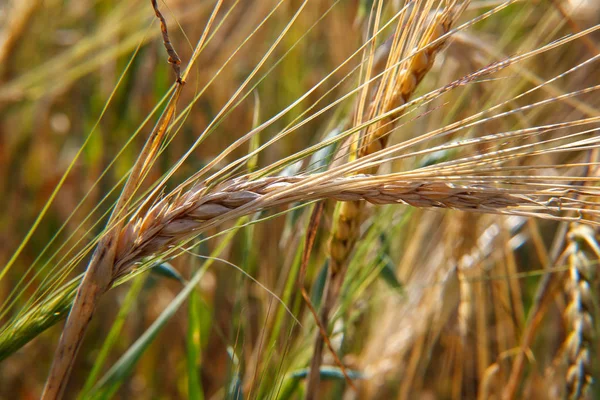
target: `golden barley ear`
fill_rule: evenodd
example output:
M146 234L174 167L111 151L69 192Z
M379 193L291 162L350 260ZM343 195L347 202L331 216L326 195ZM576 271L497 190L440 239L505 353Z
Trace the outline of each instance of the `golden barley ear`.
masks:
M590 253L600 259L600 248L596 242L594 229L574 222L567 237L569 256L568 260L570 273L567 288L570 299L569 304L565 311L565 317L570 327L570 332L564 344L568 365L566 376L566 392L569 399L574 400L581 399L585 394L593 380L592 369L593 345L596 335L594 317L594 299L592 291L595 278L595 265L590 258Z
M422 37L418 41L416 48L407 56L402 50L406 45L400 42L408 39L401 28L397 29L392 41L388 40L384 47L388 52L385 72L381 80L375 88L373 97L364 116L366 120L377 119L378 115L389 114L366 128L365 132L359 132L351 149L350 159L355 159L374 154L386 147L395 122L403 114L403 108L434 63L436 55L446 42L440 39L449 32L453 22L460 13L451 5L431 16L425 16L427 20ZM339 296L345 273L346 265L357 240L364 207L364 202L345 202L337 208L329 244L330 265L327 290L321 312L321 324L327 327L329 315ZM318 371L321 363L323 347L323 341L319 333L316 339L307 390L308 398L315 395L319 381ZM408 18L417 25L423 16L415 9ZM373 167L361 172L368 173L377 173L377 167Z
M448 9L434 16L419 45L419 49L404 62L395 76L391 73L384 76L377 93L368 110L367 119L376 118L378 114L384 114L392 110L400 109L368 127L364 133L360 135L358 148L355 157L361 158L375 153L385 148L393 128L394 121L400 117L403 111L401 107L408 101L425 75L431 68L435 60L435 56L443 46L444 41L438 41L441 37L448 33L451 26L453 16ZM334 272L344 266L353 248L362 214L362 203L345 203L340 206L331 237L330 248L330 255ZM387 65L395 65L401 57L401 53L392 44ZM363 173L375 173L378 168L371 168Z
M191 189L181 195L165 197L145 213L129 221L120 232L116 252L113 281L130 272L132 266L147 257L159 254L180 242L226 220L249 214L281 204L287 205L299 200L306 201L328 199L353 203L365 201L375 204L403 204L426 208L444 208L498 213L522 206L536 206L541 203L537 198L511 194L504 190L490 187L470 187L441 182L414 182L402 180L392 175L369 176L365 175L332 179L322 182L326 174L290 177L270 177L252 181L244 179L232 179L209 191L202 185Z

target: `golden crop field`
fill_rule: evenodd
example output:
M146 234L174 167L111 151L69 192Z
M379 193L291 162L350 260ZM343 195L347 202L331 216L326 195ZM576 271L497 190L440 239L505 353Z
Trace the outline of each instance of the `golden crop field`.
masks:
M600 212L600 0L5 0L0 3L0 355L0 399L477 399L598 399Z

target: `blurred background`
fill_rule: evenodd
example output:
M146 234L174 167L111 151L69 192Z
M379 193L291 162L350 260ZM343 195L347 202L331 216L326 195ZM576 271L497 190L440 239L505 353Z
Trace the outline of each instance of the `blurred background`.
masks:
M76 257L101 231L125 177L165 105L165 96L176 79L167 58L150 0L7 0L0 5L0 265L7 265L0 278L0 323L5 327L85 270L87 257ZM553 265L564 247L569 226L554 222L446 211L427 211L401 206L370 207L333 323L333 344L350 371L360 376L357 393L349 389L335 366L322 374L322 398L477 399L498 398L509 377L546 269L556 267L566 283L565 265ZM301 398L316 325L294 286L310 210L282 208L251 216L249 220L267 219L217 235L233 224L206 232L194 249L200 254L217 256L239 268L217 260L208 268L192 296L165 323L134 362L105 380L101 379L173 301L187 280L206 260L185 254L154 270L132 278L104 296L90 326L67 389L67 398ZM184 116L147 181L159 180L210 124L302 6L302 12L254 78L249 93L219 124L172 178L172 187L194 173L239 137L276 114L314 87L310 95L261 134L263 144L314 107L325 107L358 85L356 69L361 56L351 57L364 41L372 0L315 1L224 1L179 101L178 109ZM556 39L599 24L600 4L596 1L540 0L513 4L460 33L441 54L419 91L421 95L507 56L528 52ZM530 59L494 77L444 94L407 118L391 140L397 143L486 109L597 55L600 43L596 32ZM535 331L520 383L521 398L561 398L565 393L564 381L569 367L563 353L570 326L563 316L570 297L563 284L556 284ZM39 398L63 324L62 320L0 362L0 398ZM469 137L600 115L600 99L592 93L483 124L460 134ZM352 98L304 124L260 153L256 162L261 168L316 143L340 129L351 114ZM167 21L173 44L185 66L215 7L214 1L173 0L158 3ZM508 109L599 84L598 65L592 62L542 91L508 103ZM328 204L304 284L318 306L323 290L332 207ZM457 155L438 154L428 157L384 165L386 171L413 168ZM502 3L498 1L472 1L460 22L466 22ZM389 19L405 3L386 1L383 15ZM228 162L247 154L249 146L230 155ZM565 161L557 155L542 159L549 164ZM55 196L38 225L37 218L51 197ZM13 261L12 257L29 233L31 237ZM331 356L326 354L324 365L334 366ZM593 372L599 371L593 347ZM288 306L295 318L282 307L279 298ZM582 249L593 259L593 249Z

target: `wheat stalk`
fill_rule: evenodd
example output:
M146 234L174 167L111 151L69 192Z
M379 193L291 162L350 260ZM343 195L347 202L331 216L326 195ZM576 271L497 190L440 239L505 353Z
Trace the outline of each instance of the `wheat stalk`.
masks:
M108 222L108 228L99 241L79 287L57 347L41 398L47 400L62 398L78 351L82 343L86 330L95 310L97 302L104 293L109 290L113 282L112 278L115 273L115 259L119 233L122 228L127 209L139 185L155 161L161 145L173 116L188 73L193 61L188 66L182 76L180 72L180 61L170 42L165 21L157 7L156 0L151 0L156 15L160 21L164 44L169 55L168 61L172 66L177 76L175 89L171 98L159 123L148 138L137 159L117 201ZM215 11L221 6L217 3Z

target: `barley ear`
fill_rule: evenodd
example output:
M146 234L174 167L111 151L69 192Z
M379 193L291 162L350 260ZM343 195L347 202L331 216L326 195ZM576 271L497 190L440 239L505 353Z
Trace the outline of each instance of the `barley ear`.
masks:
M592 357L593 351L592 346L595 336L594 321L593 317L594 301L591 288L594 280L594 267L583 248L586 241L595 245L593 228L577 224L573 224L567 238L570 250L568 262L570 273L567 287L570 298L570 302L564 313L570 327L570 332L565 342L566 355L568 360L568 369L566 375L566 387L568 398L572 400L582 399L592 382Z
M364 157L375 153L385 148L395 120L403 114L402 106L407 103L426 73L431 69L437 53L445 42L437 40L449 32L454 17L449 8L433 17L419 43L417 51L403 64L397 74L385 73L379 85L384 90L378 90L369 108L367 118L376 118L378 113L385 113L399 108L397 112L391 114L368 127L365 132L359 133L358 148L351 158ZM364 202L345 202L339 206L329 243L330 266L327 291L321 312L321 324L327 328L330 313L338 299L345 274L346 265L359 234L359 227L364 206ZM322 361L323 339L318 332L315 342L307 387L307 399L314 399L318 390L320 365ZM401 53L391 47L387 65L394 65L401 58ZM377 168L371 168L363 173L375 173Z
M408 61L405 68L400 71L397 81L389 83L388 94L384 100L383 112L399 108L408 101L425 75L431 68L435 59L435 56L442 46L443 42L438 42L433 46L428 45L449 32L451 22L449 13L443 12L435 16L420 45L421 50L416 52ZM364 204L360 202L341 204L330 241L330 253L332 272L336 273L344 267L353 248L355 242ZM388 139L393 127L393 121L402 115L402 111L398 111L379 122L368 127L366 132L360 140L361 144L358 150L358 157L365 157L383 149L387 146ZM375 168L364 173L377 173ZM372 104L372 109L379 108Z

